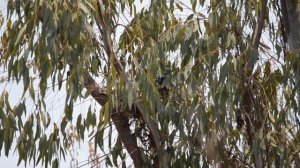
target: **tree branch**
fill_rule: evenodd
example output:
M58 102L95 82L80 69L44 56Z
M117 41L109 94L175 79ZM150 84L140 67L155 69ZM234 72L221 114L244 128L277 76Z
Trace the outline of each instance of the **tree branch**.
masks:
M104 19L103 20L99 22L104 34L104 44L107 55L113 60L113 64L119 76L128 84L130 84L128 77L122 65L118 60L114 52L113 51L111 36L111 29L105 20L105 15L104 10L105 12L104 6L102 0L98 0L97 3L98 4L99 16L100 19ZM156 149L160 149L160 136L158 128L156 124L151 118L150 116L146 116L141 106L138 102L134 103L135 106L137 111L143 119L144 121L147 125L150 131L151 139L152 140L154 144ZM137 95L135 91L133 91L133 96L137 98Z
M285 31L282 31L285 44L287 41L287 35L285 34L289 34L289 20L288 16L287 7L286 0L280 0L281 6L280 10L281 12L281 20L280 20L282 25L283 25L282 29Z
M262 3L262 8L260 13L257 19L257 20L254 36L253 41L253 45L255 49L258 49L259 45L259 43L261 36L264 25L265 18L267 11L267 4L268 0L263 0Z
M143 167L143 161L139 147L137 145L136 138L132 135L130 130L129 128L128 119L114 109L111 115L111 118L119 134L119 136L123 143L127 151L130 155L133 160L134 164L134 165L136 168Z
M259 44L261 38L262 32L264 25L265 18L267 11L267 6L268 0L262 0L262 8L257 19L256 26L254 33L253 40L252 44L255 50L258 50ZM246 75L249 76L250 76L252 72L254 67L255 61L251 61L251 59L248 59L248 61L246 65Z
M245 113L246 127L247 132L248 136L248 143L254 152L253 148L256 148L256 145L254 145L255 135L258 130L254 127L260 121L256 121L256 115L254 110L253 112L254 106L253 100L254 101L253 95L251 91L252 87L251 81L250 81L253 69L254 69L255 61L253 61L249 57L245 67L245 81L246 87L245 87L242 99L242 107ZM264 26L265 19L267 11L267 6L268 0L262 0L262 7L258 17L252 43L253 46L255 51L258 51L259 44ZM259 168L263 167L263 158L260 152L257 153L252 152L252 155L254 159L254 163L255 167ZM258 52L254 53L258 55ZM255 149L257 150L259 151L259 149Z
M299 2L290 0L289 1L281 0L281 6L282 20L284 27L285 32L287 35L287 40L290 52L291 51L299 50L300 46L300 42L299 41L300 37L299 32L300 20L299 22L300 15L299 8L296 7L299 6Z
M142 167L143 163L143 161L141 157L141 153L135 138L131 133L128 122L128 119L114 109L111 115L111 118L114 124L123 143L127 151L130 155L133 160L135 167ZM99 86L96 82L87 71L84 73L85 77L84 82L86 89L90 92L92 96L101 106L105 105L108 99L108 97Z
M84 83L86 88L91 94L94 99L102 106L104 106L106 103L108 99L107 95L104 92L99 86L96 82L87 71L83 74L85 75L84 78Z

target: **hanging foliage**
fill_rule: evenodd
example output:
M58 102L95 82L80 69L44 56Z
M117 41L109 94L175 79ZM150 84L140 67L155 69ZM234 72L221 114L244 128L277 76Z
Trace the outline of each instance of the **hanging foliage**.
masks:
M110 0L54 0L50 2L42 0L31 1L9 0L7 4L7 17L0 16L0 24L4 30L1 36L0 65L4 72L0 77L1 85L12 83L22 85L22 95L18 104L12 103L11 98L14 93L3 87L0 99L0 151L8 156L14 151L18 152L19 163L58 167L68 152L74 141L93 142L93 166L100 164L97 150L107 154L103 156L106 167L129 166L128 156L136 167L252 167L297 166L300 162L300 120L300 88L300 63L299 59L300 37L298 31L300 25L298 0L293 2L260 0L254 1L201 0L181 1L154 0L147 2L130 0L126 1ZM52 92L65 94L65 99L63 115L58 122L52 119L48 112L47 95ZM91 98L101 106L100 111L92 103L85 113L79 114L75 109L76 103ZM29 108L31 102L35 108ZM112 133L115 127L117 134Z

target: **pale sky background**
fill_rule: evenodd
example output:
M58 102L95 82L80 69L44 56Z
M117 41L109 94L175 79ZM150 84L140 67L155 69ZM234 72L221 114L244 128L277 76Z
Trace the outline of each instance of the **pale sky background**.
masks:
M52 121L60 121L64 113L65 97L65 92L61 90L60 92L53 92L52 89L49 89L46 100L48 111ZM8 84L2 83L4 84L0 84L0 95L5 88L10 94L10 102L15 105L20 99L23 88L22 84L17 85L15 84ZM0 157L0 167L13 168L17 167L17 163L18 159L17 152L14 153L15 144L13 144L10 153L9 157L5 157L3 148ZM89 105L91 104L98 109L101 107L91 99L93 98L87 98L84 103L78 103L75 107L73 114L73 124L75 124L78 114L82 114L84 118L87 113ZM86 134L85 142L80 144L80 149L77 145L77 160L83 164L87 161L89 154L88 144L87 142L89 138L87 138L88 131ZM5 17L6 13L7 0L0 0L0 10ZM67 159L66 157L66 162L60 162L60 167L69 168L71 159L69 153ZM143 4L137 4L137 11L141 10L141 7L149 5L149 1L144 0ZM191 13L185 9L178 17L185 18ZM27 110L27 116L31 112L32 100L31 105L28 103ZM2 67L0 70L0 78L4 73ZM97 153L101 156L105 153L100 153L100 149L97 149ZM34 164L27 164L28 168L34 167ZM22 161L19 167L25 167ZM130 20L130 16L124 16L129 20ZM87 168L91 165L87 165L82 168ZM126 20L127 19L122 19L121 22ZM44 167L39 165L35 167ZM188 1L186 2L183 0L182 2L188 3ZM129 158L129 162L131 163L131 159ZM141 1L135 0L139 3ZM118 30L120 31L119 36L122 30ZM28 98L27 102L30 102ZM114 135L116 132L114 129ZM63 85L62 89L64 87L64 83Z

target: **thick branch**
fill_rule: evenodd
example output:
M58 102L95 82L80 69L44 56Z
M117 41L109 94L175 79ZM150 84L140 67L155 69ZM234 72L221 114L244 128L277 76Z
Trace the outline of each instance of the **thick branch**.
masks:
M83 75L85 75L84 82L86 88L91 94L94 99L102 106L104 106L106 103L108 99L106 94L104 92L95 81L88 72L84 72L86 73Z
M137 145L136 138L132 135L130 130L129 128L128 119L114 109L112 115L111 113L111 118L119 134L119 136L121 139L127 151L130 155L133 160L134 164L134 165L136 168L143 167L143 161L139 147ZM125 139L125 143L124 141Z
M287 0L281 0L281 8L282 18L284 25L284 29L287 34L288 37L287 38L289 49L290 51L294 51L299 50L300 46L300 36L299 29L300 23L299 19L300 17L300 13L299 8L296 7L299 5L299 2L295 1Z
M280 22L281 20L281 24L283 24L283 25L282 29L285 31L282 31L285 44L287 41L286 33L289 34L289 20L288 16L287 7L286 0L280 0L281 4L281 9L280 7L281 15L282 16Z
M255 62L250 59L248 59L245 69L245 80L246 86L244 90L242 101L242 107L245 112L246 118L246 128L248 136L248 143L251 147L252 149L256 147L254 144L253 138L255 138L255 134L257 131L254 125L257 124L255 120L256 120L256 116L254 111L252 110L254 109L253 96L251 90L251 81L250 81ZM253 38L253 42L252 44L254 48L254 50L258 51L259 44L261 37L267 11L267 4L268 0L262 0L262 7L258 17L257 20L256 26ZM257 155L253 153L254 163L255 163L255 167L259 168L263 167L263 158L261 153L259 152L257 157Z
M128 152L133 160L135 167L142 167L143 163L143 161L141 157L141 153L135 138L131 133L128 122L128 119L124 117L121 113L117 113L114 109L112 115L111 113L111 118L125 147ZM95 81L88 72L85 72L85 77L84 82L86 89L90 92L92 96L101 106L105 105L108 99L107 96Z
M246 76L245 78L247 86L246 86L242 102L242 105L244 110L248 115L249 118L250 116L251 110L253 105L251 97L252 97L251 89L250 85L251 85L249 80L251 76L254 66L254 62L250 60L249 58L245 68L245 72ZM266 11L267 5L268 0L263 0L261 12L260 13L257 20L256 27L253 39L253 46L255 50L258 50L259 44L259 43L264 25L264 20L266 15ZM251 131L250 132L251 128L249 128L248 134L252 134L256 131ZM251 127L249 124L248 127ZM250 143L251 144L252 144L251 140Z
M104 35L104 47L109 58L113 60L114 67L116 70L118 74L125 82L129 84L129 80L127 75L122 65L118 60L113 50L113 47L111 37L111 30L110 26L106 23L105 19L105 15L104 10L105 12L104 6L102 0L99 0L98 3L99 17L101 21L100 22ZM160 136L158 128L156 124L150 117L145 115L141 106L141 105L137 102L133 104L135 105L137 111L143 119L146 124L147 122L147 125L150 131L152 141L154 142L155 146L156 149L160 149ZM134 90L133 94L134 97L138 97L135 91Z
M262 8L257 19L256 27L254 33L253 40L252 44L255 50L258 50L259 44L261 38L262 32L264 25L266 15L267 11L267 4L268 0L263 0L262 4ZM249 59L246 65L246 74L247 76L251 75L252 72L254 67L254 61L249 61L252 59Z
M261 36L264 25L265 18L267 11L267 4L268 0L263 0L262 5L262 9L257 20L255 31L254 37L253 40L253 45L255 49L258 49L259 43Z

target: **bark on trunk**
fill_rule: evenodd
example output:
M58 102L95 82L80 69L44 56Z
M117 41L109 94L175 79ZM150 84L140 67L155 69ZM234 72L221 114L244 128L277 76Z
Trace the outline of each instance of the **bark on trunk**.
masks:
M297 53L298 57L298 60L300 60L300 28L300 1L298 0L281 0L281 8L282 18L284 25L284 29L287 37L288 49L289 51ZM295 79L294 77L295 83L295 84L298 88L297 89L297 97L298 103L297 101L298 109L298 114L300 114L300 69L299 65L294 69Z
M133 160L135 168L139 168L143 167L143 161L142 159L140 150L138 146L137 145L136 138L132 135L130 130L129 128L128 119L121 114L123 113L120 113L115 110L114 109L111 115L111 118L119 134L119 136L125 147L127 151L130 155Z
M293 51L294 50L299 50L300 48L300 33L299 29L300 25L300 10L298 6L298 3L300 2L289 0L281 0L281 9L283 21L285 29L286 34L287 32L287 37L289 50Z
M137 144L135 136L131 134L130 127L129 129L128 119L114 109L112 115L111 113L111 118L114 124L122 142L124 144L125 148L130 155L134 163L134 166L137 168L143 167L143 162L140 149ZM101 106L105 105L108 99L108 97L107 96L95 81L90 75L88 72L85 72L85 78L84 82L85 86L92 96Z

